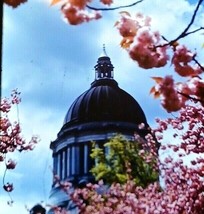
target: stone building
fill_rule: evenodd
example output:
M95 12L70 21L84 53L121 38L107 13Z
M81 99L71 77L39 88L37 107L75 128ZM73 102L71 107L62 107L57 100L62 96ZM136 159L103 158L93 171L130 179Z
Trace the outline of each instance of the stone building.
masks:
M74 186L80 186L85 184L88 182L95 180L89 171L95 162L90 158L90 154L93 140L98 146L101 146L111 138L117 134L123 134L127 139L132 140L135 132L141 136L145 135L146 131L139 129L137 125L144 123L147 128L148 126L147 121L144 113L142 109L135 99L129 94L120 88L114 78L114 68L104 49L104 53L99 57L96 65L95 66L95 80L91 83L91 87L77 98L71 105L66 114L63 125L57 136L57 139L51 143L50 147L53 152L53 168L55 173L59 176L60 180L64 180L72 182ZM53 180L53 184L50 196L50 203L60 206L65 207L75 213L77 212L67 195L63 193L55 182Z

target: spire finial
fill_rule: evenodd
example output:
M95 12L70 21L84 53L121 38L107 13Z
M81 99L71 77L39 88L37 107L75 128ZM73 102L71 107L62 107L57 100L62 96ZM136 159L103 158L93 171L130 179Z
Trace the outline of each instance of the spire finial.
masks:
M105 44L103 44L103 52L104 56L108 56L107 55L105 47Z

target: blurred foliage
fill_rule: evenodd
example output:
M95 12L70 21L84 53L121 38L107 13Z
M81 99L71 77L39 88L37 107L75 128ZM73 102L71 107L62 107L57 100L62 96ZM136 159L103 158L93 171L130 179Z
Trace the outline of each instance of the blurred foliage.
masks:
M141 144L135 141L131 142L127 140L121 135L116 135L118 136L113 137L109 142L105 143L103 147L99 148L97 144L93 143L92 153L91 154L91 158L95 159L95 166L91 170L91 172L97 181L102 179L106 184L119 183L125 183L129 179L133 179L137 185L144 187L153 182L158 180L159 175L158 170L153 167L155 164L156 158L152 159L147 162L145 158L149 155L150 151L144 151L141 155Z

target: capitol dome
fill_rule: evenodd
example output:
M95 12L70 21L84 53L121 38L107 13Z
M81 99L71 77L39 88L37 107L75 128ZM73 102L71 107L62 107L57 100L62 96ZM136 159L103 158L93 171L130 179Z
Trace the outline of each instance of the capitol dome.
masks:
M57 139L51 142L50 147L53 153L53 171L58 176L61 181L68 181L72 183L75 188L90 182L94 182L94 178L90 171L90 169L94 166L95 162L90 156L93 146L93 144L103 149L103 145L116 135L119 134L123 135L127 140L134 141L135 133L143 143L146 134L149 133L149 127L144 112L136 100L129 94L119 87L117 82L113 79L113 66L110 59L104 51L103 55L99 57L95 69L95 79L91 85L91 87L77 98L75 100L69 108L66 114L62 127L57 135ZM60 187L54 179L50 196L50 204L54 204L65 208L75 214L75 207L71 200L67 198L67 195L61 191ZM142 129L139 128L141 123L145 124Z
M118 84L113 78L113 66L110 59L104 49L104 53L98 59L97 63L95 67L95 81L91 85L90 89L89 89L82 94L73 102L68 111L65 117L64 122L64 127L74 126L74 124L78 124L90 122L103 122L101 121L124 122L134 124L137 126L142 123L147 124L146 118L144 113L142 109L136 100L129 94L118 86Z
M91 84L91 88L78 97L73 103L69 109L64 120L64 124L80 123L84 122L103 121L120 121L134 123L134 124L147 123L146 118L142 109L135 99L129 94L120 88L118 86L117 82L112 79L106 78L104 79L100 79L96 80Z

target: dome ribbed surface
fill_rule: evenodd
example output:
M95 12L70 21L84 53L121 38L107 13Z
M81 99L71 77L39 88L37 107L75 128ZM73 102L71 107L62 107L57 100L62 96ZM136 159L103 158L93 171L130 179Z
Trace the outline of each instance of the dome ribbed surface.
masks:
M93 82L90 89L86 91L75 100L69 109L64 120L64 124L71 123L82 122L105 121L115 121L128 122L138 124L143 123L147 124L146 118L142 109L135 99L130 95L119 87L116 81L112 79L100 79Z

